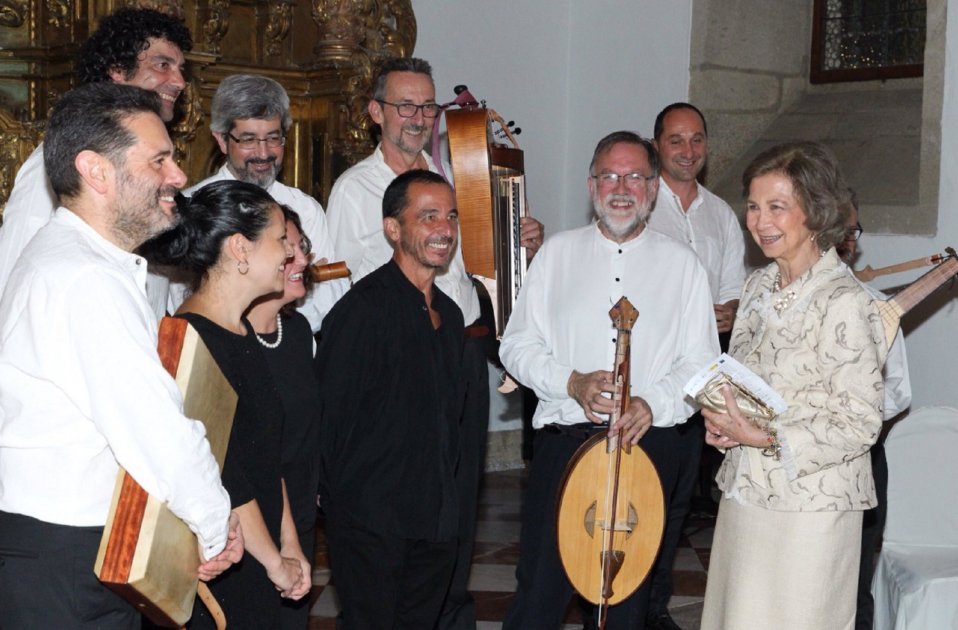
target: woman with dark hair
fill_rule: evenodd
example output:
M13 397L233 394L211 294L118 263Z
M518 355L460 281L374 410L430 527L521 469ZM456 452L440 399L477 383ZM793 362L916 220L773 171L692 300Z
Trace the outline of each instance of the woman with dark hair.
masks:
M257 298L247 314L283 403L285 415L282 436L282 472L295 530L288 536L296 536L306 559L313 559L319 473L318 460L319 440L318 421L319 399L313 363L315 344L308 320L296 310L297 302L306 296L312 286L309 271L311 242L303 232L299 216L288 206L282 205L287 238L293 254L285 263L283 291ZM279 628L304 630L308 624L309 598L303 598L297 601L284 601ZM287 540L287 532L283 531L283 540Z
M287 241L285 221L280 207L261 187L236 181L221 181L205 186L188 199L182 198L179 204L180 222L174 229L145 244L140 253L156 263L186 268L198 277L198 285L176 313L195 328L237 394L238 402L221 477L239 516L246 543L247 559L211 582L210 588L225 612L231 628L272 628L278 626L282 598L302 598L311 586L309 565L300 549L283 484L281 464L281 437L283 429L283 404L263 358L263 349L244 314L255 299L284 290L286 261L294 254ZM215 626L205 607L197 602L190 628L210 628Z
M753 273L745 285L730 344L730 354L769 383L786 401L788 409L767 423L754 421L740 411L728 388L724 393L728 414L704 410L707 443L727 451L716 480L723 494L713 540L702 629L753 628L850 628L854 627L859 545L863 510L874 506L876 500L868 452L881 427L882 369L886 350L880 315L872 300L838 257L835 246L844 236L847 187L832 155L818 143L798 143L773 147L755 158L743 174L747 227L759 248L775 262Z

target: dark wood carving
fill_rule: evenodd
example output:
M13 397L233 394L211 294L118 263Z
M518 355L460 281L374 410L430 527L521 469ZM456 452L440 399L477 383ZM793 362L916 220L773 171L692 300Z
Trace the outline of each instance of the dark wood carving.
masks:
M311 194L324 203L335 176L370 152L374 145L366 107L373 79L381 63L389 57L411 55L417 33L410 0L73 0L0 0L0 193L0 206L6 202L17 170L42 137L45 121L56 98L73 86L73 58L78 47L95 28L99 18L122 6L142 6L157 9L183 20L193 34L194 48L187 56L190 82L179 102L180 111L171 129L179 161L193 184L219 167L221 156L208 128L210 101L221 79L235 73L258 73L273 77L289 92L294 121L286 147L282 180Z

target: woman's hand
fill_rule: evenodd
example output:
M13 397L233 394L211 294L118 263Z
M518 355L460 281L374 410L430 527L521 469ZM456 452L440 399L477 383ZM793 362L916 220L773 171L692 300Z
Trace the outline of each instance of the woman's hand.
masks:
M286 557L279 554L278 559L267 568L267 575L276 588L284 598L292 598L292 594L302 582L303 578L303 570L299 561L294 558Z
M296 548L284 548L280 551L284 559L290 559L294 560L298 563L302 573L302 577L290 590L287 594L281 596L294 600L298 600L310 592L312 585L312 573L311 566L303 554L300 548L296 544Z
M730 448L741 445L763 448L769 445L768 435L761 429L755 426L739 409L730 386L724 385L722 389L722 393L725 400L728 413L719 413L703 408L702 413L705 420L706 436L706 443L719 448Z

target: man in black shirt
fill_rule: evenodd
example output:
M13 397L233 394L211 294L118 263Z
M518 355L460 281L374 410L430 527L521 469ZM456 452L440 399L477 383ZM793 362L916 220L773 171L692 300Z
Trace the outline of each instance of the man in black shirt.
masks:
M415 169L398 176L387 188L383 200L384 232L394 250L393 259L361 280L339 301L323 322L323 337L316 360L321 400L321 494L326 515L330 560L342 609L345 629L426 628L435 626L454 566L459 516L454 474L458 458L460 418L465 391L462 365L463 317L457 305L433 284L437 273L448 265L457 247L458 217L453 190L438 174Z

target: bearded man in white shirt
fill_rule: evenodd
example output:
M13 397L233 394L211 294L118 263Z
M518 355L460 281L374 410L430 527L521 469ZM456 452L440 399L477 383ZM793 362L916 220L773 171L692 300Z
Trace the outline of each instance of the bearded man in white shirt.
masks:
M184 52L191 50L192 42L188 29L175 18L151 9L122 8L101 20L97 29L82 46L77 58L75 71L78 83L109 82L131 85L155 92L161 97L160 117L168 124L174 117L174 106L186 84ZM10 274L20 254L37 231L51 219L58 203L47 174L42 142L23 164L17 174L11 195L3 211L3 223L0 227L0 297L4 292ZM162 317L166 308L168 280L163 276L150 274L147 281L147 293L157 318ZM21 290L26 288L15 286L12 290Z
M532 628L553 629L560 627L572 590L556 549L555 500L566 466L582 443L597 432L617 431L622 439L641 445L655 465L662 482L666 504L677 473L671 454L677 440L675 425L683 423L695 410L682 391L687 380L718 353L717 335L706 273L692 250L662 234L644 228L658 187L659 162L652 143L631 132L619 131L604 137L596 147L587 180L598 222L552 236L533 260L501 344L500 354L505 368L520 382L534 390L540 401L533 420L536 433L532 466L523 502L517 592L503 626L505 630ZM615 333L608 314L610 307L625 295L640 313L631 333L631 405L612 428L607 423L612 404ZM632 596L608 610L608 628L643 628L649 595L648 580Z
M389 261L394 252L384 233L381 209L385 189L399 175L412 169L439 170L424 149L440 111L435 99L435 88L429 63L419 58L398 58L385 62L375 83L368 110L373 121L381 127L382 139L373 154L344 172L333 185L328 204L329 226L337 252L345 259L355 282ZM472 559L479 485L484 466L489 410L488 370L485 350L491 331L489 326L479 323L480 307L478 294L465 270L461 249L457 249L448 269L436 276L435 283L462 311L466 328L466 341L463 361L467 368L467 394L460 431L461 450L457 481L461 514L457 562L446 603L438 627L442 630L467 630L475 627L475 607L467 588ZM521 226L521 244L531 256L542 243L543 225L530 217L524 217Z
M227 76L218 86L211 103L211 132L225 158L224 164L214 175L187 189L184 194L191 196L195 191L212 182L230 179L255 184L266 190L277 203L288 206L299 215L305 236L309 238L316 263L337 261L327 226L325 211L316 199L294 187L285 185L277 180L282 167L287 132L292 123L289 96L283 87L274 80L264 76L244 74ZM297 307L309 322L314 333L319 331L323 318L348 288L348 281L340 279L317 283ZM170 313L182 303L186 287L181 283L173 283L170 292Z
M242 557L243 540L201 423L184 417L180 392L157 355L157 322L145 295L147 261L131 252L149 238L171 227L176 219L174 195L187 179L173 160L173 147L162 120L159 96L138 88L105 82L88 84L65 94L53 109L43 149L53 189L63 204L25 248L10 276L14 286L28 286L30 291L7 291L0 301L0 618L6 628L139 628L139 611L97 581L93 568L120 465L149 493L165 503L199 538L200 578L210 580Z
M721 349L727 348L745 278L744 237L738 219L728 204L697 181L708 160L708 133L704 115L693 104L678 102L665 107L658 115L654 124L654 143L663 163L656 203L649 219L649 227L690 246L698 256L707 272ZM652 573L652 591L646 629L651 630L681 630L668 613L667 606L673 593L672 570L684 520L690 511L692 494L700 477L699 469L704 443L704 427L701 415L696 414L678 430L680 437L679 447L674 455L680 461L680 472L668 511L662 546Z

